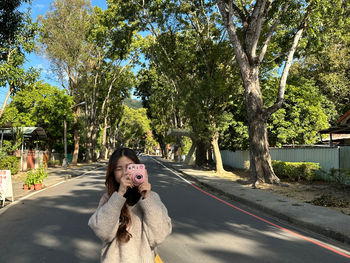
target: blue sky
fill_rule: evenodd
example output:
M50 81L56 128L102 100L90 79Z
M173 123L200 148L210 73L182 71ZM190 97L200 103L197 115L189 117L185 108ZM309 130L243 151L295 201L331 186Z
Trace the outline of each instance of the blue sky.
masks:
M39 54L32 53L26 56L27 61L24 66L27 68L31 67L38 68L42 68L41 78L46 82L56 86L60 86L60 83L56 82L54 74L50 74L49 67L49 61ZM44 15L49 9L52 1L44 0L33 0L31 6L31 14L34 21L39 15ZM107 5L105 0L92 0L91 2L92 6L98 6L103 9L107 9ZM7 92L7 88L0 88L0 105L2 105L4 101ZM20 9L22 11L27 9L27 5L23 5Z

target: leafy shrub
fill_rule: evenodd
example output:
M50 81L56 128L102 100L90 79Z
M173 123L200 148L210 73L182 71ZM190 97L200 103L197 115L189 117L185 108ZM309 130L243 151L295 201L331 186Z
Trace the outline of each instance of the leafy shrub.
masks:
M53 167L57 166L55 165L60 165L60 160L49 160L48 165L48 166Z
M29 186L34 184L35 170L30 170L27 172L27 176L26 179L24 183Z
M45 170L44 166L42 166L37 170L36 170L34 178L34 184L40 183L44 182L43 181L47 176L46 170Z
M346 169L335 169L333 168L328 171L321 171L322 175L325 179L326 180L333 182L335 182L341 185L350 185L350 170Z
M11 170L11 174L15 174L18 173L19 169L20 158L15 156L4 156L0 161L0 170Z
M32 169L27 172L27 176L25 182L25 184L30 185L28 186L35 184L42 183L44 179L48 176L46 171L43 165L38 169Z
M290 162L276 161L272 161L272 165L276 175L281 179L288 179L294 181L299 181L303 180L310 181L319 180L320 178L318 171L319 171L321 167L320 167L319 163L305 162Z

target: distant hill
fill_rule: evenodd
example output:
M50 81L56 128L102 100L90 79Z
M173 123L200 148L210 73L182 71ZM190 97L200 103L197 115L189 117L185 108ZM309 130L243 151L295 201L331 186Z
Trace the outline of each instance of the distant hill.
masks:
M143 107L142 105L142 101L134 99L126 98L128 99L125 99L123 103L129 107L134 109L138 109Z

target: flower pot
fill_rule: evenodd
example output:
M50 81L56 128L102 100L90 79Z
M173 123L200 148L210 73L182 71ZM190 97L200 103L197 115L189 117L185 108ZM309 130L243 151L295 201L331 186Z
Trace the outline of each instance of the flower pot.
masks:
M26 184L24 184L23 187L24 190L28 190L29 188L30 187Z
M35 186L35 190L41 190L42 188L42 184L40 183L33 185Z
M30 190L34 190L35 189L34 185L31 185L30 188Z

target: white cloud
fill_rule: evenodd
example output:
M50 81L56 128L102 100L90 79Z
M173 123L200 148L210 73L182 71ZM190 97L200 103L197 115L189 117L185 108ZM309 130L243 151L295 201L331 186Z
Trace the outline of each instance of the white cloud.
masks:
M34 7L36 9L41 9L45 8L45 5L43 4L35 4Z

